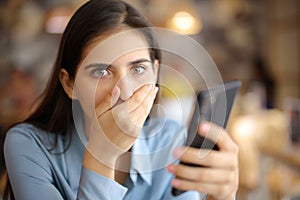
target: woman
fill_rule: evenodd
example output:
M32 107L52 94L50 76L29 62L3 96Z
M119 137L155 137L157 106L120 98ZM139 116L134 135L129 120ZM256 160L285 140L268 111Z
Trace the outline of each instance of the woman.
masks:
M197 199L207 192L207 199L234 199L238 183L237 148L226 132L216 126L206 123L199 126L199 134L205 135L208 129L213 132L223 131L217 142L220 151L213 151L203 159L199 159L199 149L187 148L174 148L184 144L183 128L173 121L157 119L147 120L158 90L155 85L161 60L160 51L149 27L151 26L137 11L125 2L117 0L94 0L86 3L75 13L64 32L54 70L40 103L36 110L28 119L12 128L7 134L4 150L9 179L15 199L78 199ZM205 166L191 167L179 164L173 160L180 157L183 162ZM172 187L189 191L174 197L171 192Z

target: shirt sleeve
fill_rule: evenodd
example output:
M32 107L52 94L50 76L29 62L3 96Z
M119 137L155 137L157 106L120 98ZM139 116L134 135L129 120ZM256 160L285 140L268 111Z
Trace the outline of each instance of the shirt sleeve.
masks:
M164 200L188 200L186 199L193 200L204 200L207 198L203 196L199 193L195 191L188 191L186 192L185 192L177 196L175 196L170 193L169 192L167 196L165 196Z
M54 182L51 175L51 171L50 167L47 163L46 157L44 156L42 151L37 145L33 138L28 134L23 134L21 128L14 128L12 131L8 132L6 138L4 147L4 151L6 166L10 183L14 194L15 199L21 199L25 200L36 199L38 194L38 198L41 199L50 200L55 199L59 200L63 199L62 193L55 187Z
M55 175L52 166L49 161L51 155L35 137L22 127L23 128L15 128L8 133L5 141L4 150L6 165L9 178L15 198L16 199L29 200L36 199L51 200L76 199L80 200L87 199L98 199L105 200L112 199L119 200L123 199L128 189L124 187L116 182L101 175L95 173L83 167L82 168L79 186L77 191L70 192L70 189L64 188L60 182L54 179Z
M192 191L187 191L177 196L174 196L172 193L172 188L171 184L169 184L164 197L163 200L188 200L186 199L193 200L206 200L206 194L203 194L196 191L190 190Z
M96 173L83 167L81 176L80 185L79 187L77 199L92 199L111 200L111 199L118 200L122 200L127 192L127 188L114 181ZM99 184L94 184L97 183Z

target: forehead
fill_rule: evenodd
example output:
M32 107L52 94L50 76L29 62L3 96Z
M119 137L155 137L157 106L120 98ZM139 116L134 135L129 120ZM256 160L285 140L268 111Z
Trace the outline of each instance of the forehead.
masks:
M141 32L137 30L133 29L123 30L113 34L110 34L104 38L102 37L97 38L86 48L84 54L86 55L80 65L84 65L88 63L95 62L111 63L115 60L121 56L128 54L132 52L140 52L140 54L147 52L149 55L149 46L145 38Z

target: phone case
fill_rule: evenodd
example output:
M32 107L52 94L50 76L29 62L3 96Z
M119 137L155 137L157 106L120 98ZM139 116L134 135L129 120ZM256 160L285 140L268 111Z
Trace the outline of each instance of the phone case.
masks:
M210 140L199 135L197 131L199 125L203 120L211 122L216 124L224 128L226 128L227 123L230 115L231 110L241 84L241 82L236 80L232 81L212 87L200 92L197 97L197 101L198 103L195 107L193 115L188 131L188 137L186 142L186 146L192 146L190 147L218 150L218 148L215 143ZM173 195L177 196L185 191L178 190L174 188L172 190ZM191 166L195 166L196 165L180 162L183 164Z

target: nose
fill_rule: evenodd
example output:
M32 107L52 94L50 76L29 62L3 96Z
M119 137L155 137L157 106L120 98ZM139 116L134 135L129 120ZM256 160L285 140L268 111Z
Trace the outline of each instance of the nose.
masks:
M130 80L126 75L122 77L117 83L117 85L120 89L120 99L124 101L129 99L133 94L135 90L136 86L136 85L133 80Z

